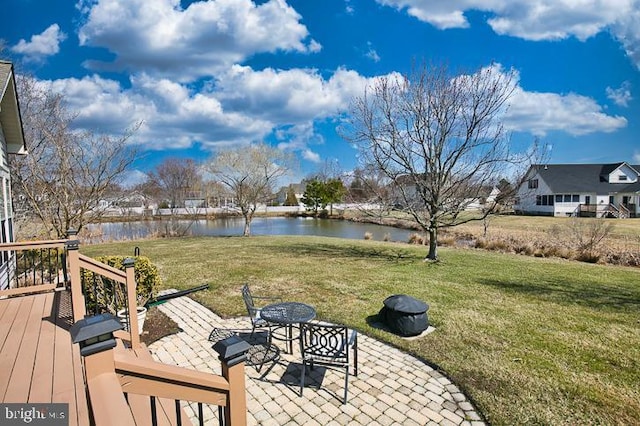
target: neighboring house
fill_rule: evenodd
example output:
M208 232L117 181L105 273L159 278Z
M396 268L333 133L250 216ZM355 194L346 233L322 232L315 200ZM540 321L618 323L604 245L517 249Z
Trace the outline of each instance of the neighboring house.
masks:
M488 185L477 186L469 185L463 195L462 191L454 200L450 207L456 210L482 210L486 208L493 207L497 199L501 192L497 187ZM398 176L395 180L395 187L391 188L393 205L397 208L404 208L407 201L419 200L417 187L414 176L405 174ZM399 194L400 186L404 195Z
M300 183L293 183L287 186L282 186L275 196L275 202L280 205L284 204L287 198L287 194L289 190L289 186L293 188L295 196L299 204L302 205L301 199L303 198L306 189L306 185L305 181Z
M621 162L609 164L558 164L534 165L528 171L523 182L518 191L514 209L518 213L540 215L563 216L623 217L636 217L639 213L638 203L640 194L640 166Z
M108 199L103 199L99 201L98 208L103 210L107 216L145 215L152 216L158 208L157 204L153 199L142 193L137 191L132 192Z
M497 187L487 187L482 189L483 195L479 198L472 198L467 200L466 210L481 210L486 207L490 207L495 204L497 199L501 192Z
M15 154L22 155L26 154L25 140L20 112L13 66L10 62L0 60L0 182L0 243L13 242L13 208L11 200L11 188L9 164L9 154ZM0 283L7 283L8 265L12 263L12 252L1 252L0 257Z

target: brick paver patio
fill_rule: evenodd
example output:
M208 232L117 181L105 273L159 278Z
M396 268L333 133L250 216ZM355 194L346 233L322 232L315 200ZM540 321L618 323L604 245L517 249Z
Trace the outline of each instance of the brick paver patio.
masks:
M344 372L316 367L311 375L312 379L306 382L303 396L299 397L300 359L294 344L294 355L281 352L280 360L268 371L269 363L259 372L252 366L246 366L247 420L249 425L470 425L485 425L465 395L448 379L420 360L399 350L360 333L358 337L359 377L349 376L349 399L346 405L341 404ZM149 346L155 358L161 362L220 374L220 364L208 338L212 328L251 329L248 318L224 319L187 297L180 297L159 305L159 309L175 321L183 331L153 343ZM217 425L217 407L205 407L205 424ZM187 406L187 412L195 419L195 412Z

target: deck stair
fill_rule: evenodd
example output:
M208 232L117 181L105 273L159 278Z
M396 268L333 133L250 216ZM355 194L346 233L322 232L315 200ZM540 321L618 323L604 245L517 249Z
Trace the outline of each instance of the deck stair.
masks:
M202 404L218 405L221 425L246 425L246 398L244 362L245 347L231 339L214 348L221 356L222 374L218 375L156 362L137 334L120 331L113 333L116 347L82 355L78 345L73 343L69 330L85 317L86 305L82 289L83 269L105 276L126 286L127 306L136 306L136 284L132 261L125 271L116 270L79 253L77 240L0 244L0 255L17 270L29 270L28 275L39 279L12 279L12 274L5 274L5 285L0 287L0 403L68 403L69 425L191 425L185 406L189 403L197 405L196 422L204 424ZM33 265L42 265L42 257L55 260L47 269L55 279L41 279L45 274L33 274ZM26 268L18 263L20 251L29 251L29 259L39 259ZM134 314L129 320L127 330L137 330L137 320ZM58 262L63 259L62 275L58 273ZM45 255L32 256L37 250Z

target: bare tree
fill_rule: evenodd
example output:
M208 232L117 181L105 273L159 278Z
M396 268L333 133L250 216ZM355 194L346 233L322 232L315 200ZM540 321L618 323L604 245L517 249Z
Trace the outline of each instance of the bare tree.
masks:
M244 236L250 236L250 226L258 204L267 202L272 194L274 185L278 183L277 180L288 174L292 166L292 156L280 150L262 143L257 145L245 146L221 151L213 157L208 166L210 171L218 181L228 188L235 198L236 204L245 219Z
M343 130L344 136L359 147L360 157L365 165L377 168L388 178L395 204L409 215L429 236L428 260L437 260L437 246L438 230L473 220L480 220L494 211L490 208L472 214L464 210L482 197L487 186L515 167L524 167L523 155L512 152L501 121L509 99L515 88L513 72L503 72L495 67L488 67L470 75L451 75L446 66L430 66L422 64L407 77L385 77L378 80L352 103L347 125Z
M202 188L202 179L197 165L193 159L184 159L172 157L166 159L156 167L155 171L149 174L149 180L158 188L161 195L168 203L171 209L186 207L185 202L189 197L193 198L195 192L201 192Z
M16 158L11 164L11 170L17 210L41 220L49 237L64 237L68 229L74 228L79 231L87 224L97 221L104 215L104 209L100 204L108 190L120 181L129 167L136 159L137 149L126 143L136 128L125 130L122 136L117 138L72 130L73 115L65 107L63 96L42 88L31 77L21 76L17 79L25 137L29 155Z
M355 203L360 206L358 209L363 216L375 217L378 223L382 223L384 218L388 217L394 206L393 198L391 196L390 180L379 168L371 164L356 168L353 173L353 177L348 189L347 197L350 202Z

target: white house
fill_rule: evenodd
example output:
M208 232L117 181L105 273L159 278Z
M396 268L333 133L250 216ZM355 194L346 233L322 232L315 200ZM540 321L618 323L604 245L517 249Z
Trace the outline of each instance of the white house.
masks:
M0 60L0 198L0 243L13 242L13 209L11 199L11 191L9 161L9 154L16 154L21 155L26 154L25 140L20 113L13 67L11 63ZM11 252L0 252L0 277L6 276ZM0 282L4 283L8 280L0 278Z
M519 188L514 208L516 212L526 214L560 216L630 217L635 217L639 215L640 179L640 166L621 162L609 164L556 164L534 165L528 171L523 182Z

